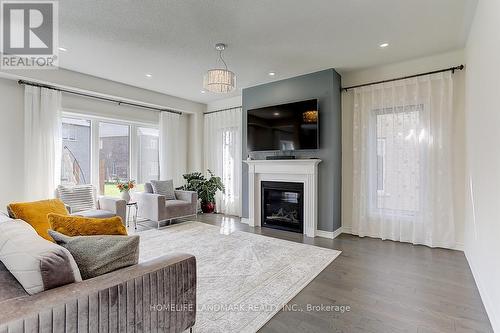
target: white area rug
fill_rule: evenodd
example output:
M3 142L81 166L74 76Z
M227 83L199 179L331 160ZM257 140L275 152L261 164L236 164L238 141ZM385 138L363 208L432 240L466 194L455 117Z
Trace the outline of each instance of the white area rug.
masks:
M340 251L333 250L237 231L227 235L223 233L224 229L198 222L186 222L158 230L150 230L138 233L141 237L140 261L146 261L166 254L180 252L192 254L197 258L197 316L194 332L255 332L259 329L329 264L339 255Z

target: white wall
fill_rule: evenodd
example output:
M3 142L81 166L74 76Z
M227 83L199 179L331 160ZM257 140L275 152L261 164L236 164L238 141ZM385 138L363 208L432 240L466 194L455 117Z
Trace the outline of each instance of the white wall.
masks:
M454 196L457 248L463 248L465 215L464 204L466 187L465 176L465 109L464 100L466 71L456 71L453 77L454 83L454 98L453 165ZM465 55L463 50L453 52L426 57L394 64L345 73L342 76L342 86L344 87L399 77L451 67L465 63ZM350 232L352 219L352 160L353 156L352 152L353 120L352 114L353 108L353 92L342 92L342 224L344 232Z
M151 91L126 85L79 73L63 70L37 70L33 71L0 72L0 152L2 159L0 166L0 175L2 179L2 188L0 192L0 211L5 211L5 206L11 202L24 200L23 168L24 164L24 88L15 81L20 78L93 92L107 96L183 111L187 130L184 137L178 139L187 141L188 147L186 162L188 171L197 171L202 170L203 165L202 161L203 113L206 109L206 105ZM61 100L64 111L74 112L96 116L152 124L158 124L159 112L136 108L64 93Z
M466 47L467 75L466 80L466 126L467 176L471 186L467 194L465 251L492 325L495 332L500 332L500 109L499 105L500 85L500 71L498 66L500 59L500 0L480 0L478 5Z

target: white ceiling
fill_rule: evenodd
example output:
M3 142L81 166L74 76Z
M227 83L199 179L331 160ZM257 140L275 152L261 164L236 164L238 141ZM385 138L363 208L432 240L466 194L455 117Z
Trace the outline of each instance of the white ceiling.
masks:
M329 68L336 68L341 72L390 63L460 48L464 46L477 0L164 0L160 1L142 0L60 0L60 45L69 50L60 54L61 67L80 72L204 103L241 94L241 88ZM216 54L213 48L216 41L229 44L225 56L229 68L237 74L238 90L231 95L201 94L203 73L216 64ZM384 49L377 47L383 41L391 45ZM266 74L273 70L278 74L273 78ZM153 78L146 78L145 73L153 73Z

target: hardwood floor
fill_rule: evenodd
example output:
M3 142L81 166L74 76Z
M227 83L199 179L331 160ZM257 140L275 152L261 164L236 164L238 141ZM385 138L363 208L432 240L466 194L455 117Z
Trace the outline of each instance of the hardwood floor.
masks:
M197 221L224 227L343 251L341 255L335 260L295 297L288 304L288 311L283 310L276 314L259 332L273 333L278 332L442 332L493 332L465 257L462 252L442 249L432 249L427 247L369 238L365 238L344 234L333 240L322 238L307 238L300 234L266 228L253 228L240 222L238 218L214 214L209 215L199 215ZM350 307L350 311L327 311L328 309L308 309L308 304L317 305L333 305Z

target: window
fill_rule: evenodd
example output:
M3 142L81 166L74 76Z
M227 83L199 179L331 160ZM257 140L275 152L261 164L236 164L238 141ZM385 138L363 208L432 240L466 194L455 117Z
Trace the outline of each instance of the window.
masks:
M130 179L130 130L129 126L104 122L99 122L99 175L100 193L112 196L118 196L119 192L115 185L118 180L123 181Z
M152 180L159 180L159 148L158 150L159 142L159 130L157 129L142 127L137 127L138 143L138 174L137 181L139 184L143 184Z
M143 192L145 182L159 179L159 129L133 123L105 121L98 118L82 119L72 114L65 113L62 119L62 146L61 185L93 184L98 189L100 194L114 196L120 196L119 192L115 185L117 180L123 181L133 179L138 185L134 190Z
M420 169L421 155L419 141L422 137L423 131L420 127L420 114L424 105L411 105L403 107L391 108L373 111L375 115L373 124L376 128L371 132L376 134L376 145L373 169L373 187L376 191L374 196L375 200L374 204L377 210L382 210L386 213L404 215L413 215L420 210L420 184L421 180Z
M72 118L62 118L62 150L61 173L61 184L66 185L90 184L91 180L90 176L91 164L91 123L87 120Z

